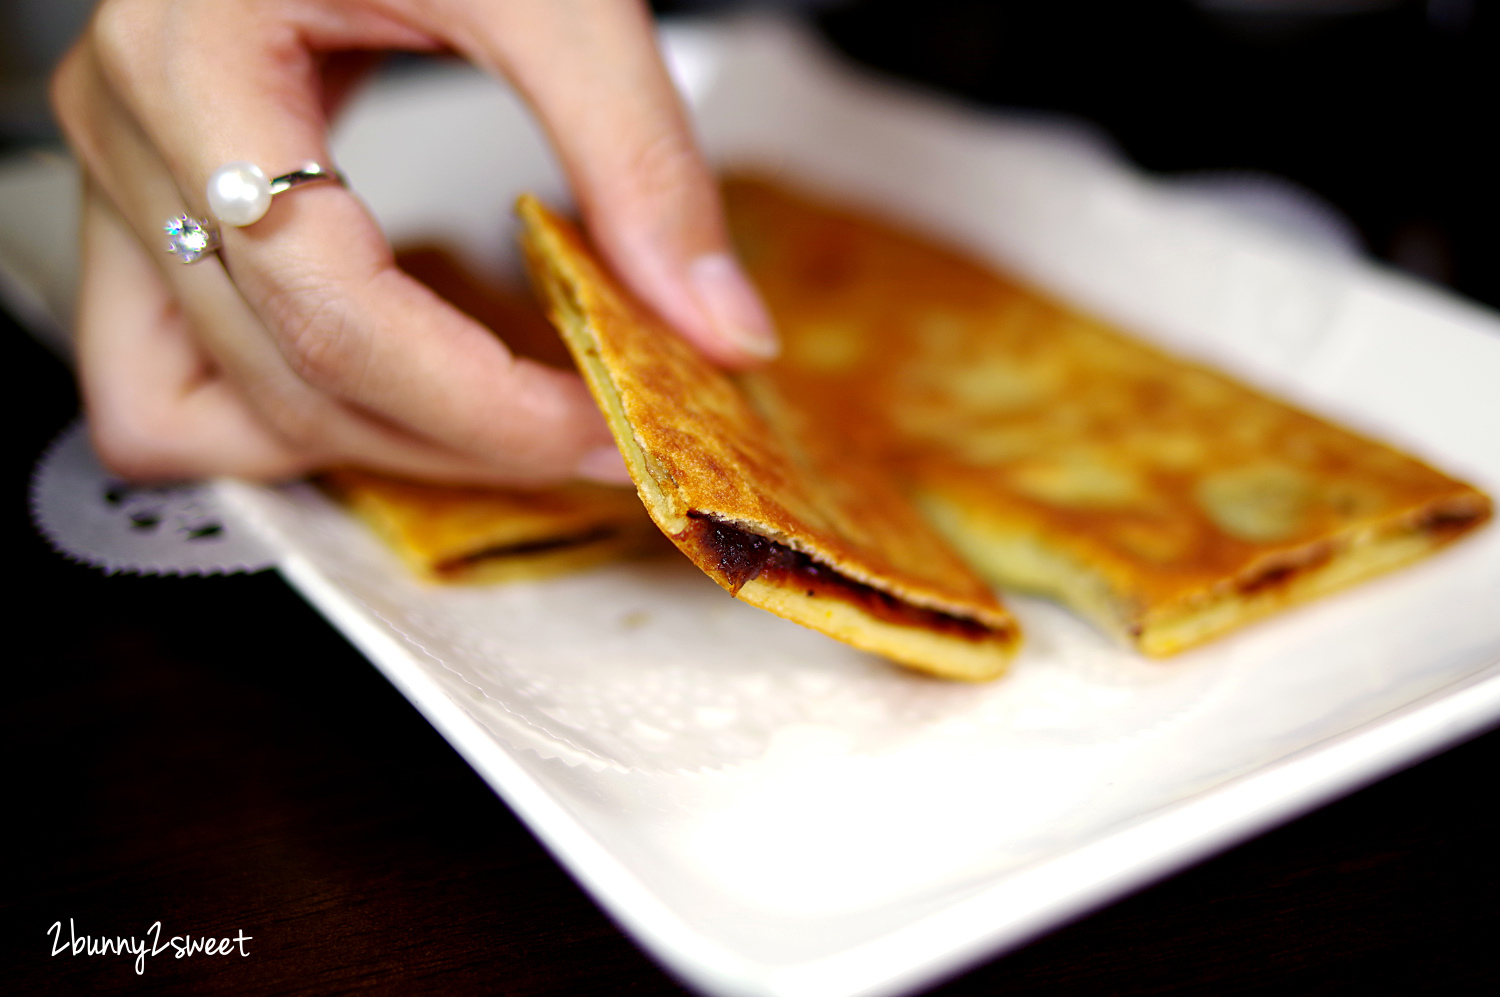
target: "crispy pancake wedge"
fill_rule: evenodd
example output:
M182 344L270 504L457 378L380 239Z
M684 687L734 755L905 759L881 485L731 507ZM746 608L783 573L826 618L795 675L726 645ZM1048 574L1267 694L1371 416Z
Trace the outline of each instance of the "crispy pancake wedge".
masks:
M1149 655L1172 654L1265 615L1417 559L1483 524L1492 514L1485 494L1387 446L1350 432L1199 365L1167 355L956 253L908 233L750 178L726 184L731 231L784 336L784 354L767 376L807 421L841 425L845 445L897 476L954 546L992 582L1052 595Z
M985 584L956 557L887 478L840 453L767 382L747 388L710 364L630 296L596 260L576 229L527 196L518 205L528 263L546 306L607 418L652 520L711 578L746 602L919 670L946 677L979 680L1000 675L1018 645L1019 629Z
M415 483L357 470L336 470L320 476L319 483L368 523L418 575L433 581L470 583L533 580L649 551L664 545L637 497L632 491L580 483L539 490L480 489Z

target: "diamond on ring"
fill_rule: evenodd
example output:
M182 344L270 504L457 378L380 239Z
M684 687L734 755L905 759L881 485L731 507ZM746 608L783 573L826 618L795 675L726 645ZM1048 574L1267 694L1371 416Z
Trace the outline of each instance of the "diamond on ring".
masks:
M220 243L217 229L209 222L184 215L168 220L163 226L168 238L167 252L179 257L180 262L184 264L195 263L218 248Z

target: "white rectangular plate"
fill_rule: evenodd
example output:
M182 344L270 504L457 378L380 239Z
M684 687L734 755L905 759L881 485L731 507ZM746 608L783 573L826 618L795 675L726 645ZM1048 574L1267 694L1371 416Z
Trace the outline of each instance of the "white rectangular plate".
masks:
M523 817L607 909L672 971L715 994L889 994L926 983L1489 725L1500 713L1500 530L1490 528L1426 562L1160 664L1118 649L1056 605L1010 595L1029 639L1010 677L982 687L925 680L732 600L683 560L627 564L535 585L443 589L418 583L361 527L309 488L272 490L225 482L223 497L281 552L284 575L376 664ZM711 155L725 166L750 164L953 240L1126 327L1410 449L1495 494L1500 493L1500 323L1489 313L1362 263L1310 248L1131 171L1082 128L979 114L872 82L834 63L798 32L773 22L669 30L668 51ZM444 69L385 80L356 102L337 137L339 162L397 242L443 240L494 273L514 266L509 204L524 189L561 202L564 187L534 127L508 92L466 71Z

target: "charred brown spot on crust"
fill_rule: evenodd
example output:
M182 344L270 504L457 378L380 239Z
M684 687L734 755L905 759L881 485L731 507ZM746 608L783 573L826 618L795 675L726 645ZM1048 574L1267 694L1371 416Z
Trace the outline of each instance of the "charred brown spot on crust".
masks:
M736 593L754 578L765 577L782 588L801 589L808 598L824 597L838 599L860 609L873 618L894 624L913 626L974 641L1008 637L1008 628L994 628L975 620L913 605L844 575L787 546L693 510L687 534L701 553L708 556L726 587Z
M488 547L476 552L445 561L435 566L434 571L440 576L460 573L477 564L489 560L546 553L568 548L581 547L613 539L619 535L619 528L612 526L603 526L588 531L568 536Z

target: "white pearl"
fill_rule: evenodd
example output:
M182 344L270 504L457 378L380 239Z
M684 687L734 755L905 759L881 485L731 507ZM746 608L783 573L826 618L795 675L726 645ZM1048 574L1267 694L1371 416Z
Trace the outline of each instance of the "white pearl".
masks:
M207 199L213 215L222 223L238 227L250 225L264 216L271 202L270 182L265 173L253 163L237 161L225 164L213 173L207 185Z

